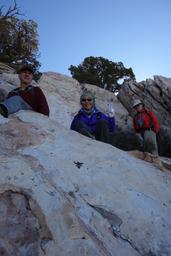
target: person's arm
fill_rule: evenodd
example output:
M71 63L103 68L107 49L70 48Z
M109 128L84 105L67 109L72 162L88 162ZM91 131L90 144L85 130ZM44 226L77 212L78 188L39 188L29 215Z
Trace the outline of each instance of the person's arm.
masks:
M113 116L108 116L102 113L101 114L101 118L107 121L108 123L108 127L110 132L114 132L115 130L115 117Z
M49 116L49 107L45 96L42 90L38 87L36 87L36 91L37 89L36 94L37 105L38 109L37 110L38 112L43 114Z
M114 132L115 130L115 111L112 103L111 101L107 104L108 108L108 115L107 117L109 130L110 132Z
M112 117L108 117L108 122L109 130L110 132L114 132L115 130L115 117L114 116Z
M77 118L77 114L73 119L71 123L70 129L72 130L76 130L76 126Z
M155 133L158 133L160 129L160 125L157 117L152 111L149 111L148 113L150 116L152 120L153 125L153 129Z
M136 133L140 133L140 130L137 124L137 115L135 115L133 119L133 121L134 129Z

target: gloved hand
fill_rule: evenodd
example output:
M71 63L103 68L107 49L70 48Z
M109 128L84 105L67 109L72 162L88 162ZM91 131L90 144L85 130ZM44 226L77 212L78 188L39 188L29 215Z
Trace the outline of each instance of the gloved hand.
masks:
M115 111L111 102L109 102L108 105L108 116L112 118L113 116L114 118L115 112Z

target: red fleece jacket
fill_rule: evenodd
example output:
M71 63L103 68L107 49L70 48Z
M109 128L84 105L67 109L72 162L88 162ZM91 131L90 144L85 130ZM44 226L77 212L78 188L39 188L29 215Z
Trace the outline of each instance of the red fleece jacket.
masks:
M151 111L145 109L145 108L141 111L143 124L142 127L139 127L138 122L138 114L137 112L135 116L134 117L134 127L135 131L139 133L147 129L151 129L150 128L156 133L158 133L160 129L159 121L158 120L155 114Z

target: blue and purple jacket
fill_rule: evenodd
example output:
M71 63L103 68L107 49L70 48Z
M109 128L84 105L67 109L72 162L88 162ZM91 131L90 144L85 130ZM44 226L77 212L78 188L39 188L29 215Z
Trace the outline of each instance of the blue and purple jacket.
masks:
M90 116L89 114L82 109L80 109L80 110L76 116L74 118L71 124L70 130L71 129L76 131L77 122L80 121L86 124L86 125L90 130L93 134L95 131L96 127L96 123L100 120L106 120L108 124L109 132L114 132L115 128L115 118L113 117L109 117L101 112L96 108L94 108L93 113L92 112Z

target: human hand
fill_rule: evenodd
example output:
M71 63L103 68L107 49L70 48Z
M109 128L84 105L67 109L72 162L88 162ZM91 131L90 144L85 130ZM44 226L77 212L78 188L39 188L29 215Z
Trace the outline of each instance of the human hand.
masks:
M115 111L111 102L109 103L108 104L108 116L112 118L113 116L114 118L115 112Z

